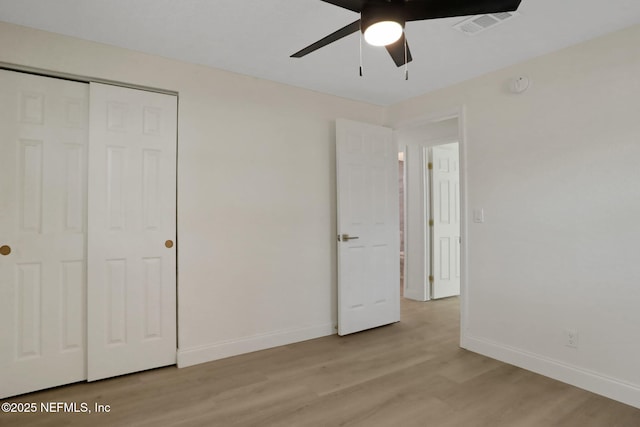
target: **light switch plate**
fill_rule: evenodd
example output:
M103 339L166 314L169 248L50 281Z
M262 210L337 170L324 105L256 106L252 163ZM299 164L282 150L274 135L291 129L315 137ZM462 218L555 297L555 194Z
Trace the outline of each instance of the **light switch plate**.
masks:
M475 208L473 212L473 218L475 223L484 223L484 209L482 208Z

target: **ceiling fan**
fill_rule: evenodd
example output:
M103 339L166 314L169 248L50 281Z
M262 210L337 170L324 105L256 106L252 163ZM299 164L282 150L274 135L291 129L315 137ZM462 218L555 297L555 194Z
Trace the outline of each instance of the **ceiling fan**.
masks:
M398 68L413 60L404 35L404 27L406 22L432 19L516 11L522 0L320 0L346 9L361 14L359 19L295 53L291 57L300 58L316 50L358 31L362 31L365 41L375 46L385 46Z

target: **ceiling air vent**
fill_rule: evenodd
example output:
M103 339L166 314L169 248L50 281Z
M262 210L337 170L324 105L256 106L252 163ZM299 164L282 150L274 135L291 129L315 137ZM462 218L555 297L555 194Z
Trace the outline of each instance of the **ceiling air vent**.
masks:
M502 13L479 15L468 18L454 25L453 28L467 35L474 35L487 29L495 26L517 15L517 12L502 12Z

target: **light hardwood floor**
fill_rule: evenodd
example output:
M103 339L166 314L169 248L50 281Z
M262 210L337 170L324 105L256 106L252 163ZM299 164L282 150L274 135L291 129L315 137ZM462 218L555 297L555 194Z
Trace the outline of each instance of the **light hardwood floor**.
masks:
M81 383L21 396L8 401L15 402L85 402L92 408L95 403L111 405L111 412L107 414L58 413L42 414L0 414L0 426L330 426L529 427L640 427L640 410L458 348L458 300L454 298L429 303L403 301L402 322L346 337L331 336L182 369L170 367L92 383Z

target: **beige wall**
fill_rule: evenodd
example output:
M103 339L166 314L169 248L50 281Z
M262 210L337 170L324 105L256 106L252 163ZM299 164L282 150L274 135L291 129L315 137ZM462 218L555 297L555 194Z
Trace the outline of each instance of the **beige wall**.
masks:
M466 157L468 285L463 291L466 322L463 346L640 406L640 342L637 331L640 324L640 166L640 25L393 106L390 110L391 125L464 105L466 124ZM534 82L529 91L517 96L506 91L508 79L525 74ZM562 333L566 328L579 331L579 348L565 347ZM468 222L473 208L484 208L486 223Z
M57 71L179 91L179 163L178 168L179 362L184 365L333 333L336 316L335 174L334 119L340 117L381 124L386 113L383 108L244 76L7 24L0 22L0 61Z

